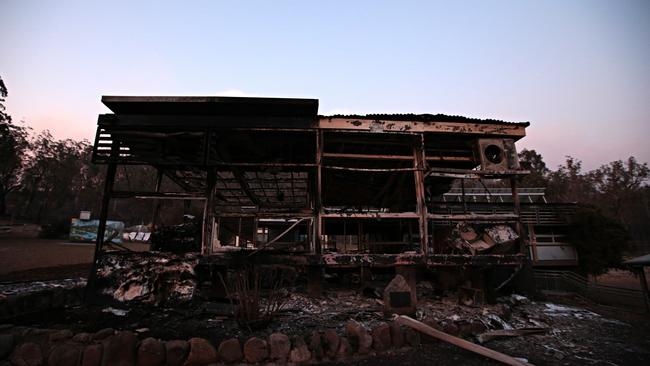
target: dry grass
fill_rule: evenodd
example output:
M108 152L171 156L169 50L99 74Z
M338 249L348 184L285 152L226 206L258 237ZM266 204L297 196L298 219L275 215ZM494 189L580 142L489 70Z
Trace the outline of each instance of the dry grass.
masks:
M227 285L223 277L220 277L229 299L234 308L233 315L239 324L247 327L251 329L265 327L285 305L288 299L285 289L287 281L282 271L278 269L254 267L250 266L232 273ZM267 286L263 289L263 283Z

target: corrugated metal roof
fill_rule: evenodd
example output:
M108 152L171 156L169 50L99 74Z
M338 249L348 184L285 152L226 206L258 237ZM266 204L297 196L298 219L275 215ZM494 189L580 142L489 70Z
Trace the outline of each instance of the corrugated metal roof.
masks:
M531 122L511 122L494 119L480 119L454 115L436 114L377 114L355 115L340 115L325 116L319 116L323 118L349 118L373 120L396 121L436 122L461 122L487 124L515 124L525 126L529 126Z

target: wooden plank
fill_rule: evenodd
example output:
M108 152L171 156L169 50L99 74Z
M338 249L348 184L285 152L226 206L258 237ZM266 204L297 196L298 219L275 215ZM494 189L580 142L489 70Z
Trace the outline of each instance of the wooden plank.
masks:
M508 136L517 139L525 136L525 124L513 124L457 122L432 122L377 120L352 118L339 118L321 117L318 122L318 128L326 130L332 129L353 130L362 130L380 132L420 132L473 135Z
M451 168L436 167L429 170L430 173L438 173L461 174L471 174L485 176L507 176L526 175L531 174L529 170L520 169L514 170L516 169L500 170L499 171L489 170L460 169Z
M321 216L323 218L346 218L367 219L384 218L407 219L416 219L421 218L419 214L415 212L408 212L390 213L384 212L362 213L348 213L344 212L336 213L329 212L331 213L322 213Z
M455 162L459 161L466 162L473 162L474 158L470 157L452 156L430 156L426 157L427 162L428 161L446 161Z
M324 169L341 170L350 171L373 172L400 172L417 171L417 168L360 168L346 167L324 165L320 167Z
M519 217L515 214L476 214L470 213L468 214L429 214L427 218L434 220L457 221L516 221Z
M159 192L137 191L116 191L112 193L112 198L119 199L129 198L146 199L159 199L163 200L167 199L172 200L202 200L206 199L205 194L200 193L178 192Z
M367 154L360 154L338 153L323 153L321 157L328 158L332 158L355 159L364 159L371 160L375 159L382 160L404 160L411 161L415 158L413 156L405 155L389 155Z
M517 366L529 366L530 364L520 361L510 356L470 342L465 340L448 334L433 328L423 323L404 315L399 315L396 320L401 324L416 330L424 334L454 345L464 349L503 363L508 365Z

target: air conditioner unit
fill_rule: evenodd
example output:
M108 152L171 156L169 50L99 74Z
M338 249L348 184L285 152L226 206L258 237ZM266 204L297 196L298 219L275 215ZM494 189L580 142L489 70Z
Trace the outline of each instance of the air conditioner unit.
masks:
M482 170L501 171L508 170L519 169L519 162L514 140L510 139L478 139L478 154L480 158Z

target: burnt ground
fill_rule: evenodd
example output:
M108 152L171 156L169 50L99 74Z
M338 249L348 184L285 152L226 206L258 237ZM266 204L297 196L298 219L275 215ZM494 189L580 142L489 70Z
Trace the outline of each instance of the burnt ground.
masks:
M458 305L453 293L439 294L425 281L418 286L419 305L418 318L447 332L460 334L467 339L476 341L476 334L488 329L499 329L506 325L514 328L525 327L548 327L549 331L544 334L495 339L486 343L486 347L517 357L521 357L536 365L650 365L650 317L611 308L601 307L574 297L550 297L533 302L503 299L500 304L472 307ZM172 308L117 304L112 309L127 310L123 316L112 314L107 304L72 307L27 315L9 320L14 325L93 332L107 327L135 330L142 337L151 336L163 339L186 339L197 336L206 338L217 344L225 338L235 336L265 335L278 331L291 335L306 335L316 329L335 328L339 334L343 334L343 328L348 319L356 319L370 328L384 320L381 300L368 291L348 286L330 285L321 299L306 297L304 286L292 289L285 307L266 328L258 330L250 330L240 326L230 318L232 308L228 302L206 302L196 301L185 306ZM83 277L87 276L92 246L66 245L61 242L28 239L20 242L0 241L1 282L6 282ZM482 357L442 342L423 337L423 344L418 348L390 352L352 361L358 365L384 364L389 365L482 365L497 364ZM38 252L52 262L52 266L44 268L32 265L35 258L29 258L37 247ZM490 315L497 315L505 324L498 324Z
M490 329L537 327L549 328L545 334L495 339L485 343L486 347L517 357L521 357L536 365L631 365L650 364L650 324L648 316L607 309L570 297L557 297L536 301L516 296L501 298L498 304L472 307L458 305L454 294L438 296L426 281L417 286L420 299L417 316L422 321L450 333L458 334L469 340L476 341L476 335ZM181 307L168 308L139 305L96 305L75 307L25 316L11 320L13 324L43 328L67 328L77 332L94 332L104 328L129 329L139 333L141 338L151 336L165 340L203 337L216 344L229 337L267 336L272 332L282 332L288 335L307 335L313 330L336 329L339 334L344 334L343 329L348 319L355 319L370 328L388 319L384 317L382 302L371 291L353 290L337 285L328 287L324 297L317 299L306 296L304 288L298 287L287 293L287 303L275 319L261 329L246 329L231 318L232 306L227 302L210 302L196 301ZM492 363L484 358L442 342L422 337L423 343L418 348L384 353L367 358L354 360L352 364L365 365L383 364L406 365L430 364L435 365L483 365Z

